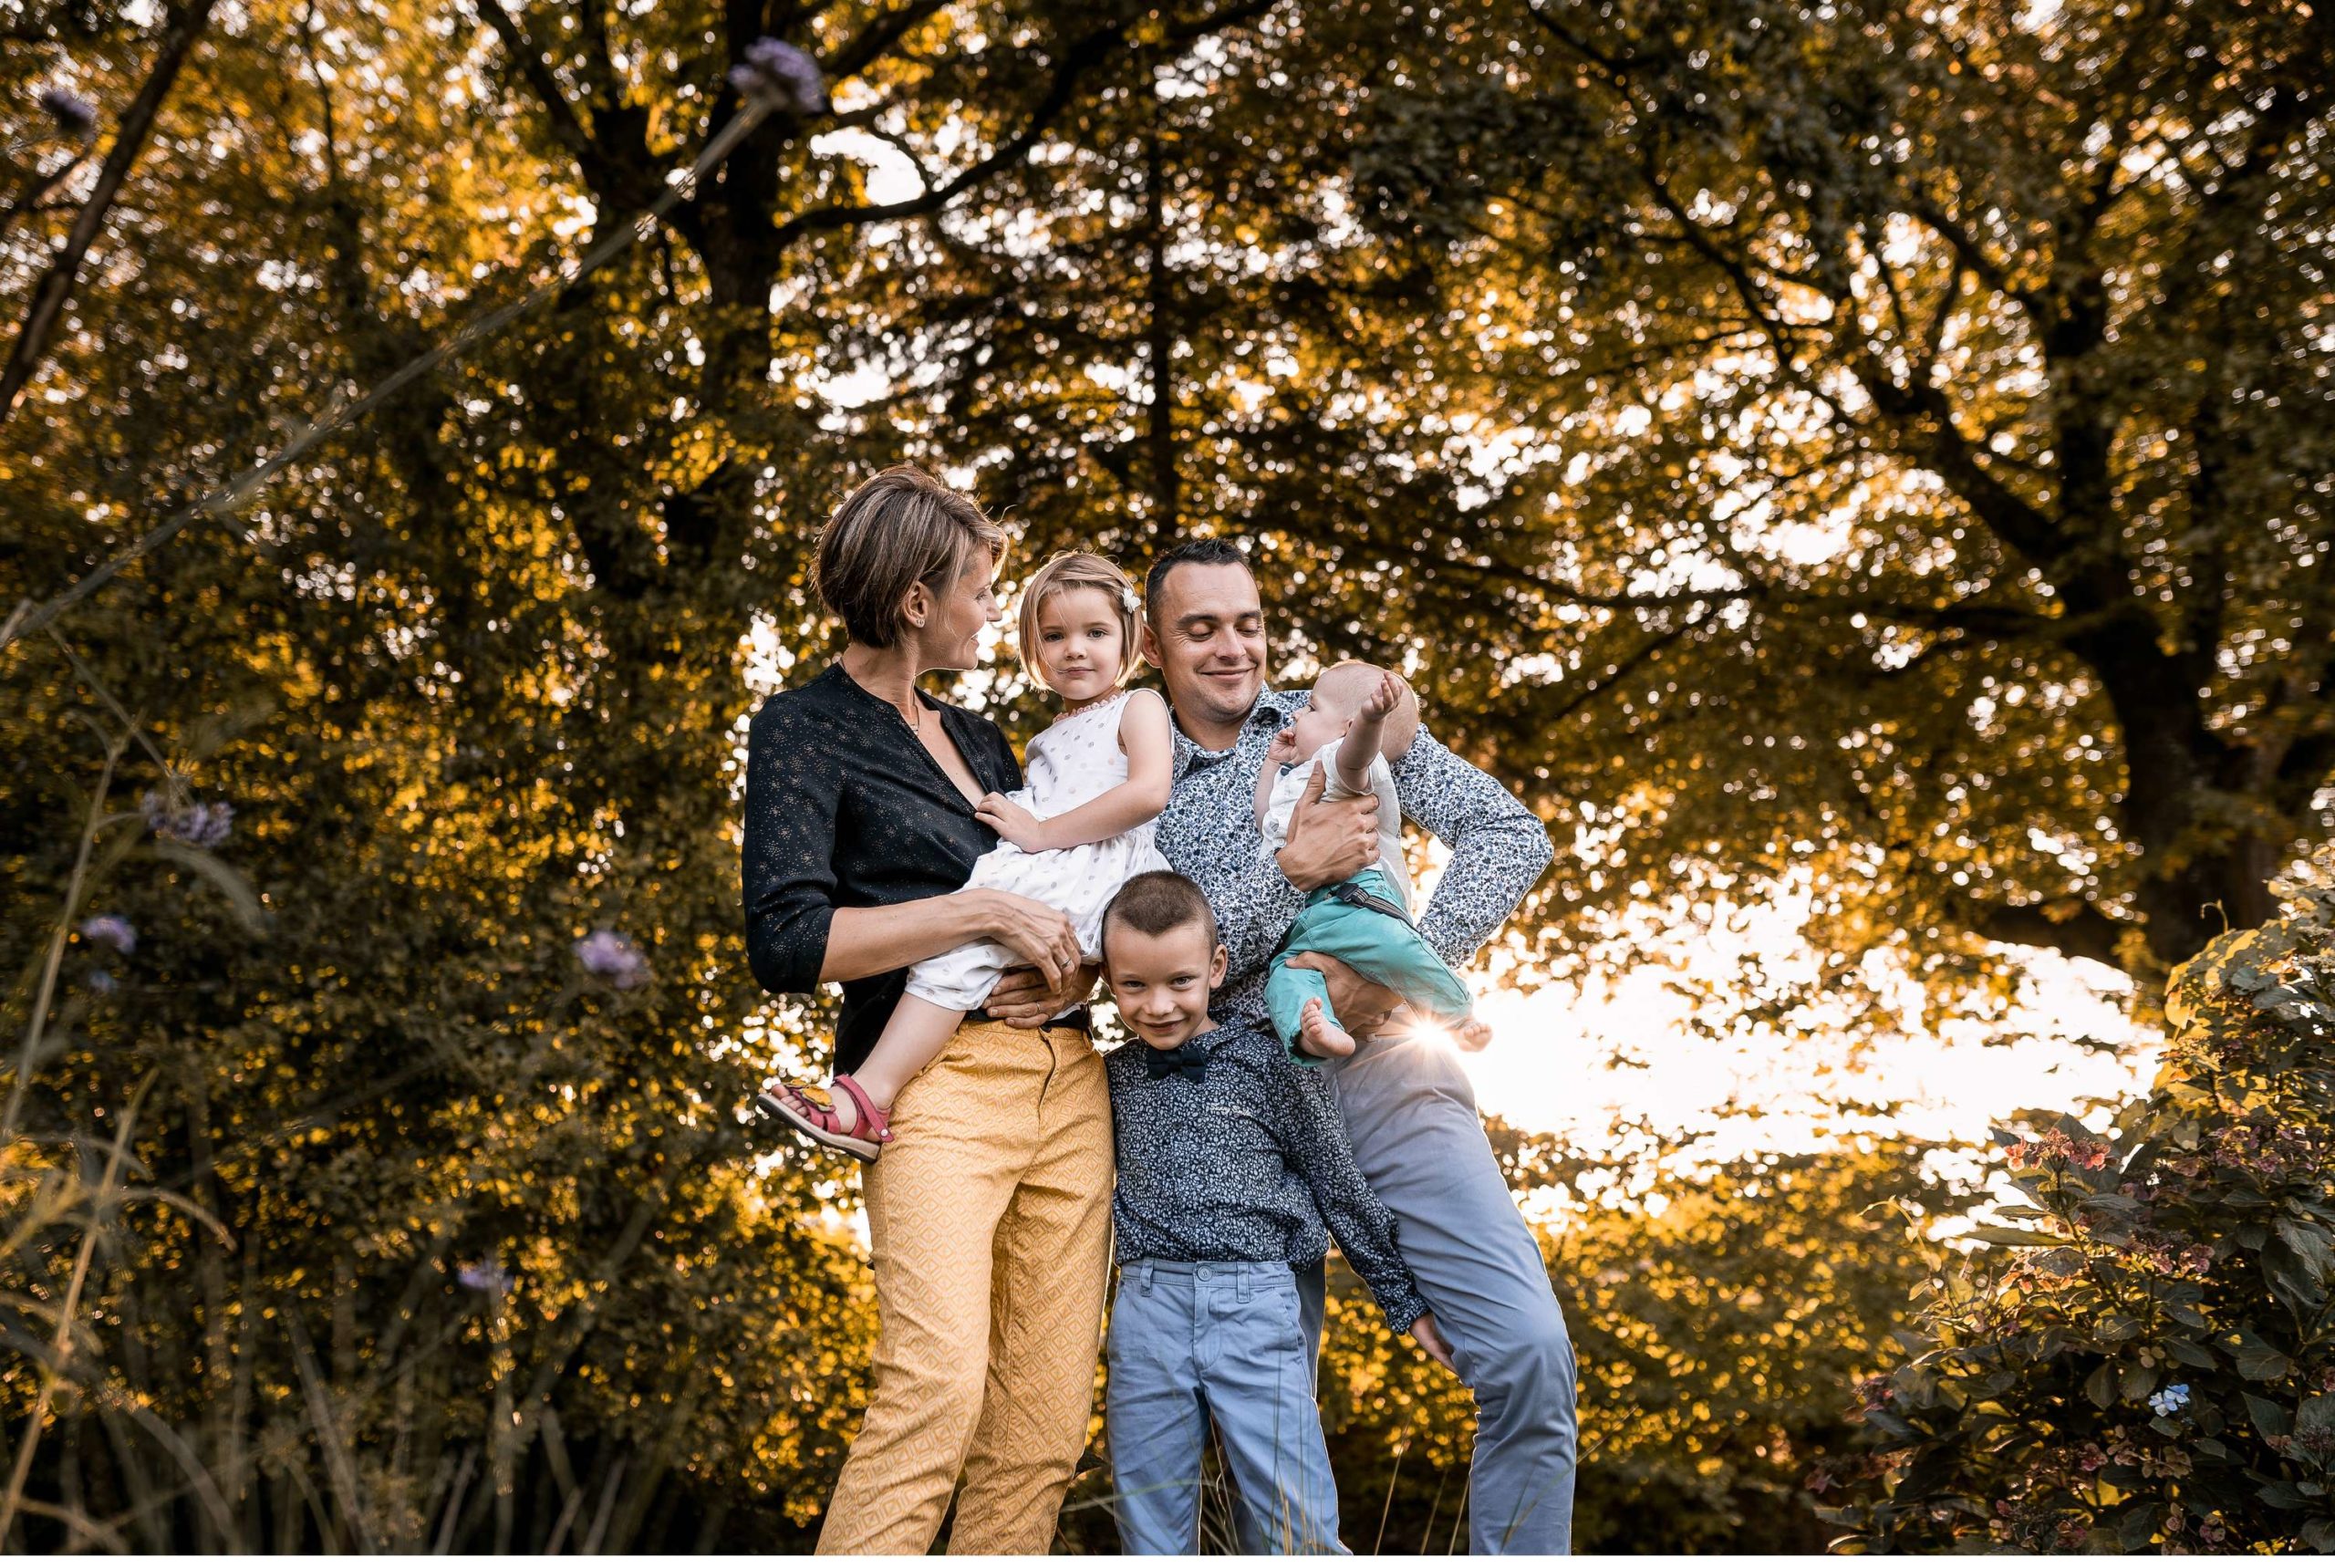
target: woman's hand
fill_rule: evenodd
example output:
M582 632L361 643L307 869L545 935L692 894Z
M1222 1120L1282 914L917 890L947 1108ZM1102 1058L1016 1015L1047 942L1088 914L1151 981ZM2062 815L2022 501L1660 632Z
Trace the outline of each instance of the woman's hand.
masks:
M975 808L976 817L1003 839L1028 853L1037 853L1057 847L1051 840L1043 823L1025 808L1001 794L992 792L983 796Z
M1378 859L1378 808L1375 797L1368 794L1325 802L1326 774L1314 768L1292 813L1288 839L1276 857L1282 873L1293 887L1306 892L1348 879Z
M1037 969L1050 989L1061 987L1080 969L1082 956L1075 930L1065 915L1045 904L1025 897L996 889L972 889L962 895L982 900L984 934L988 940L1006 948Z

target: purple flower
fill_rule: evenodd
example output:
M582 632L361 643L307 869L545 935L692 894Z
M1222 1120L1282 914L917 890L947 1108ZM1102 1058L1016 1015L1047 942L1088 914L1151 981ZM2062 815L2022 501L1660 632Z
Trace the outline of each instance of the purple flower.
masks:
M231 803L195 803L184 808L173 808L161 791L149 791L141 797L140 807L149 826L156 835L205 849L215 848L230 836L234 812Z
M805 52L776 39L763 37L746 47L743 60L731 68L727 79L744 98L764 99L773 110L800 116L825 111L829 105L820 69Z
M92 136L97 129L98 112L94 106L65 87L53 85L43 89L38 97L38 104L52 119L64 134L85 140Z
M607 979L617 990L628 990L647 982L651 974L645 956L625 937L603 928L574 944L577 959L587 972Z
M514 1282L513 1276L494 1263L463 1264L457 1271L457 1279L463 1287L499 1295L508 1291Z
M135 929L129 920L119 915L100 915L86 920L78 927L79 933L85 940L94 943L102 943L125 955L134 952L137 942Z

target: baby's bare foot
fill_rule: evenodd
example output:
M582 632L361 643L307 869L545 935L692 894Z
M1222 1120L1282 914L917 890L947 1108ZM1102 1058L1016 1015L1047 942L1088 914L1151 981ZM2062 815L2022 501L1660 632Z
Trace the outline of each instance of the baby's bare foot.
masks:
M1301 1014L1300 1037L1313 1055L1344 1057L1352 1054L1355 1048L1354 1036L1327 1019L1319 1000L1308 1000Z
M1450 1032L1455 1041L1464 1051L1476 1052L1483 1050L1492 1040L1492 1031L1489 1025L1479 1019L1471 1018L1451 1028Z

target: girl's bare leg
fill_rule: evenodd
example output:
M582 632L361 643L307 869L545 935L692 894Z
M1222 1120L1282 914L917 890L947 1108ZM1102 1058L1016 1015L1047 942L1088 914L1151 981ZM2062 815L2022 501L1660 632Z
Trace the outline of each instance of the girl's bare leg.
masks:
M887 1113L900 1090L939 1055L963 1020L963 1011L945 1008L911 995L904 995L894 1010L882 1034L861 1066L849 1075L877 1106ZM858 1109L848 1094L831 1093L830 1099L835 1116L846 1131L853 1130L858 1120Z

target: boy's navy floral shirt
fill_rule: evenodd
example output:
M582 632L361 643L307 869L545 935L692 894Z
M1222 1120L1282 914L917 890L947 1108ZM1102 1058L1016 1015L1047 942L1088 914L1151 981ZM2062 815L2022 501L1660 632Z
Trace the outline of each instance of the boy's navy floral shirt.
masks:
M1277 1037L1250 1026L1220 1026L1187 1043L1185 1053L1207 1057L1196 1078L1179 1071L1157 1072L1154 1048L1134 1039L1106 1056L1118 1173L1114 1206L1116 1254L1122 1266L1147 1259L1164 1262L1278 1262L1306 1267L1322 1260L1333 1233L1349 1264L1371 1290L1396 1332L1405 1332L1427 1308L1396 1246L1396 1218L1368 1188L1327 1097L1309 1089L1314 1075L1294 1067Z

